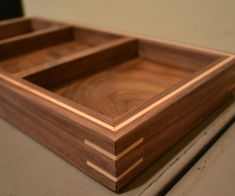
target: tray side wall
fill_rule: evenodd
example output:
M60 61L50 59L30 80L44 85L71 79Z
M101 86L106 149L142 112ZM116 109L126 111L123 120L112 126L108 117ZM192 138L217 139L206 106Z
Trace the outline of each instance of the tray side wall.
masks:
M102 144L102 146L106 151L110 151L114 147L114 143L111 138L105 136L94 131L90 130L83 126L72 120L58 108L52 108L44 102L39 102L39 99L17 88L13 87L6 82L0 81L0 117L6 120L26 134L45 146L82 171L106 186L112 190L116 190L116 183L98 172L92 169L87 165L87 161L90 161L109 173L110 175L115 176L116 169L114 160L94 150L85 144L84 141L87 140L97 143Z
M138 159L143 158L143 160L141 164L125 176L117 185L117 189L120 189L128 183L131 179L142 171L167 150L171 147L202 121L207 118L207 116L215 111L223 102L231 97L235 89L235 63L230 62L228 68L217 74L217 76L213 77L190 91L183 97L170 103L166 103L162 108L155 109L161 111L157 112L153 110L147 115L152 115L152 117L146 116L143 120L142 124L138 126L134 126L137 122L132 123L123 130L122 136L116 141L116 153L118 153L124 149L133 142L141 138L144 138L144 142L125 156L117 161L116 166L117 174L121 173Z

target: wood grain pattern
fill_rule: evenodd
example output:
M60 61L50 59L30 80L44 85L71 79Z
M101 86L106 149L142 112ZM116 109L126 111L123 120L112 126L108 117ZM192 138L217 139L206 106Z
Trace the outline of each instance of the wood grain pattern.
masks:
M8 72L13 74L37 67L38 66L50 63L51 61L51 67L59 58L70 55L75 54L80 51L86 50L86 49L100 45L108 41L114 40L118 36L113 36L101 32L97 32L87 33L86 38L84 35L84 31L86 32L86 30L81 30L76 28L68 28L66 29L61 29L54 31L50 34L37 34L30 39L28 35L26 38L27 39L17 38L12 42L11 40L6 40L2 43L0 42L1 49L4 49L4 53L2 53L2 61L0 61L0 67L3 71ZM35 24L37 29L43 28L46 24L41 24L38 22L40 24ZM24 47L22 51L16 50L19 45ZM96 39L88 38L94 34L96 34ZM29 20L24 21L29 23Z
M29 34L33 32L42 30L55 27L61 26L61 24L60 23L50 22L45 20L39 19L20 18L16 18L18 19L10 19L6 21L0 22L0 30L1 28L0 35L0 41L4 39L22 35Z
M173 67L158 64L144 59L136 58L120 65L112 69L98 73L89 77L75 80L53 89L54 92L71 100L79 103L104 115L114 118L132 109L162 91L190 76L191 72L181 69L177 69Z
M194 127L211 113L225 100L231 96L235 88L235 56L207 49L192 47L161 40L153 40L95 29L72 26L34 18L34 19L20 19L0 23L0 61L0 116L71 163L82 171L114 191L118 191L129 182L152 162L183 137ZM7 25L20 31L6 35ZM30 23L32 32L27 34L25 21L35 22ZM17 25L22 26L23 30L18 29Z
M98 141L102 147L108 150L113 148L113 145L108 137L97 132L98 129L95 131L77 123L78 118L68 113L59 107L54 107L49 103L37 97L32 95L26 91L24 92L4 82L0 82L0 116L5 119L28 135L41 143L81 170L105 185L115 190L115 183L99 174L89 168L86 163L88 159L101 168L110 173L110 175L115 175L114 162L101 154L94 152L83 143L84 139L88 139L91 141Z
M22 20L13 21L6 23L0 22L0 26L1 30L0 35L0 40L12 37L19 35L25 34L31 32L31 29L29 20L25 19L20 19Z
M129 38L122 38L117 40L100 46L93 49L82 52L72 56L71 58L67 58L63 61L58 63L57 65L50 68L43 69L33 74L29 75L24 78L34 83L47 89L52 89L78 77L82 77L90 75L95 74L111 67L117 66L122 63L131 59L137 55L136 45L137 43L135 39ZM58 74L62 72L64 74ZM52 81L51 77L54 77Z
M163 63L177 67L189 70L190 71L197 71L205 66L205 65L210 63L216 60L220 55L212 53L206 53L201 51L195 52L194 50L187 48L177 46L169 45L163 43L155 44L154 42L150 41L141 40L139 44L139 52L140 56L156 62ZM223 58L223 55L220 56Z
M81 44L71 41L72 42L67 42L59 44L55 46L45 48L38 51L33 52L29 53L13 58L0 62L0 68L7 72L11 73L15 73L20 72L27 69L33 68L40 65L51 62L55 61L59 58L72 54L90 47L88 46L90 45Z
M137 173L146 168L150 162L156 160L156 157L164 153L166 149L175 144L178 140L184 136L210 114L220 107L222 102L223 102L227 99L231 98L232 94L229 87L234 86L235 78L235 60L229 64L228 68L219 73L214 77L208 80L202 86L195 86L191 92L181 97L176 97L174 101L169 102L160 108L156 108L149 114L133 125L133 124L118 133L119 138L116 144L116 153L123 150L132 142L139 137L144 136L145 141L149 141L143 144L141 149L137 150L144 155L144 161L139 168L135 168ZM117 170L123 171L123 166L128 161L124 159L117 162ZM123 182L119 183L120 188L126 184L127 179L123 179ZM218 95L218 88L220 89L220 93ZM130 132L130 130L135 130L134 132ZM133 153L132 156L136 156ZM133 176L129 177L133 179ZM168 142L161 142L166 141Z
M23 35L14 37L0 41L0 59L1 61L6 60L10 58L14 58L21 55L32 52L36 50L42 49L48 47L67 41L69 38L71 41L71 27L67 26L61 26L63 27L58 27L46 29L42 31L37 31L27 35Z
M194 77L187 81L185 81L184 85L183 83L174 90L168 93L163 97L161 98L149 105L139 112L133 115L128 119L127 119L119 124L120 125L116 126L116 130L123 128L126 125L137 119L141 116L144 115L153 109L160 106L165 103L165 102L170 101L180 94L185 93L183 92L191 89L194 85L198 83L202 80L206 80L207 79L216 73L220 70L223 70L226 64L234 60L234 57L232 56L228 58L215 65L209 66L208 69L204 69L203 71L199 72L199 74L195 74L195 77Z

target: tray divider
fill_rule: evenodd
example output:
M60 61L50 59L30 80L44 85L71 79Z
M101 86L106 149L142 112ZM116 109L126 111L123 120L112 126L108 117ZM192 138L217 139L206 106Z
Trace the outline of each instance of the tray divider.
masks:
M49 45L61 43L65 41L66 41L70 36L72 40L72 27L68 25L69 26L64 26L58 27L60 26L53 27L49 29L45 29L38 31L33 32L29 34L25 34L3 40L0 40L0 60L4 60L13 57L33 51L36 48L43 48L48 46Z
M98 53L105 50L110 49L117 46L128 43L133 41L133 39L131 38L121 38L117 40L110 41L107 43L90 48L87 49L83 51L79 51L67 56L62 57L55 61L47 63L18 72L14 74L13 75L17 77L22 78L35 74L39 72L44 71L53 67L59 66L64 64L72 62L93 54Z
M48 89L52 88L65 82L66 81L70 81L76 77L84 76L107 69L110 66L114 66L131 59L137 57L137 40L134 38L125 37L117 40L111 41L101 45L64 57L55 62L50 63L42 65L32 69L20 72L14 76L23 78L28 80L36 84L44 87ZM52 82L51 77L54 77Z
M6 21L0 21L0 40L6 39L10 39L8 38L14 36L19 36L21 34L26 33L31 31L30 20L31 19L25 18L18 18L14 19L10 19Z

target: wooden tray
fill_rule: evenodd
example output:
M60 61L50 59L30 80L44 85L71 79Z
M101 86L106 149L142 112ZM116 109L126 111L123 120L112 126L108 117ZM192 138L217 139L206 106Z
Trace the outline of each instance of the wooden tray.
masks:
M231 96L235 88L235 59L233 55L208 49L176 43L167 40L148 38L141 36L87 27L70 25L38 19L31 19L24 18L11 21L0 22L0 115L15 126L59 155L102 184L115 191L119 190L151 163L177 142L211 113L216 110L223 101ZM25 23L37 26L28 31L19 30ZM7 28L13 29L11 33L5 33ZM43 21L47 25L38 24L37 21Z

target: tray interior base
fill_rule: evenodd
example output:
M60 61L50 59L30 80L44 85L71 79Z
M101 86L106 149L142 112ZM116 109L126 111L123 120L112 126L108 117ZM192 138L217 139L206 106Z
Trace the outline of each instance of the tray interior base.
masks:
M52 90L56 93L73 101L83 105L104 115L114 118L128 111L145 102L145 101L162 92L173 85L188 77L192 73L190 71L156 63L143 58L136 58L119 65L83 78L77 78L67 82L59 86L57 86Z

